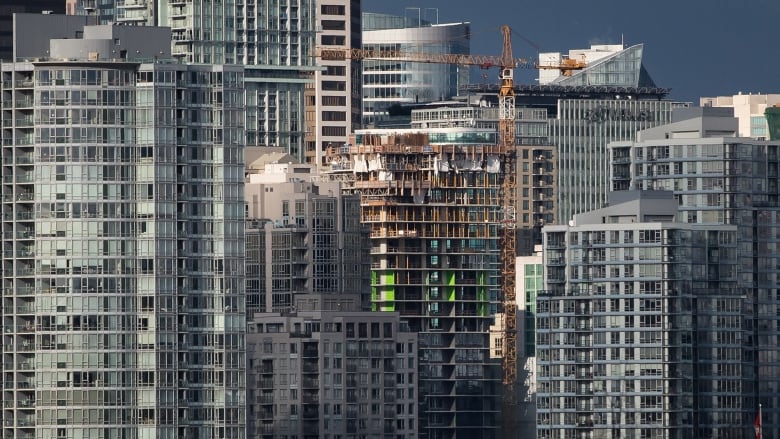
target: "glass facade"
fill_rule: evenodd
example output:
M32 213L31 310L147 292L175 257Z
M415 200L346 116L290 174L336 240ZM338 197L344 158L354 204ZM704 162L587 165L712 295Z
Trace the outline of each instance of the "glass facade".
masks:
M3 108L2 152L3 322L3 389L4 437L244 437L245 431L243 169L243 68L159 64L70 62L53 64L2 64Z
M282 147L300 160L304 158L304 87L315 71L315 59L310 56L315 42L316 20L316 5L314 0L276 1L257 1L223 0L213 2L197 0L173 0L161 2L150 0L79 0L83 2L99 2L99 22L104 23L115 21L139 25L167 26L172 28L172 55L184 62L210 64L242 64L246 66L246 118L245 125L246 145L255 146ZM75 12L81 15L86 14L83 8L77 8Z
M704 138L651 140L611 146L614 188L660 189L673 191L680 207L678 221L702 224L729 224L738 226L738 241L737 256L739 263L735 268L739 281L732 294L739 302L731 304L739 322L736 330L742 341L737 355L743 361L728 373L740 378L734 396L706 407L711 411L702 422L703 431L728 431L730 425L750 426L759 402L763 404L765 432L775 432L780 422L780 414L777 410L780 369L776 339L779 326L777 313L780 303L777 299L779 236L777 229L780 222L780 192L778 188L778 145L774 142L753 141L747 138Z
M601 59L579 71L575 71L571 76L561 76L552 82L554 84L568 86L596 86L600 85L632 87L655 87L655 84L645 69L642 63L643 51L643 44L637 44L605 58Z
M766 117L762 116L750 116L750 137L755 138L767 139L768 136L767 121Z
M468 82L469 70L467 66L383 60L363 60L363 124L369 124L388 115L388 110L391 106L406 103L430 102L447 99L458 94L458 87ZM403 52L418 53L470 54L469 36L470 32L470 23L432 24L422 20L418 21L407 18L366 12L363 16L363 49L388 50L399 50Z
M544 265L541 262L537 263L524 263L521 268L522 290L523 294L522 303L524 308L522 309L523 317L523 334L522 341L523 347L522 351L524 356L531 357L535 355L535 329L536 307L536 298L538 294L544 290L543 277ZM520 258L521 263L523 258Z
M553 226L545 230L546 291L537 297L537 425L539 438L604 437L686 438L691 437L740 437L741 425L746 425L738 409L741 366L740 345L746 341L739 330L740 295L737 286L737 230L732 226L690 226L683 224L648 222L620 224L577 224L573 226Z
M544 268L541 247L537 247L537 252L532 256L518 257L516 262L517 280L518 325L519 330L518 341L518 384L519 389L517 418L518 436L523 437L536 437L536 335L537 297L544 292Z
M597 99L591 100L563 99L559 101L557 117L549 122L550 143L557 146L558 221L565 224L575 214L603 207L609 190L609 158L607 154L607 145L610 141L634 139L639 130L667 123L671 120L672 101L655 100L616 100Z

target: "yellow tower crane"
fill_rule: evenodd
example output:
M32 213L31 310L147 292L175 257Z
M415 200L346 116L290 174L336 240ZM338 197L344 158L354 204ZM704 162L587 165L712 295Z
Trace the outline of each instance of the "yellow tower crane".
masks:
M517 402L518 398L517 367L517 314L516 291L516 194L517 190L516 179L515 116L514 70L516 65L513 57L511 43L511 28L505 25L500 28L503 35L503 48L501 57L499 78L500 82L499 95L499 142L503 155L504 166L501 196L503 214L501 239L502 291L504 320L502 354L503 385L504 397L502 408L502 432L504 438L517 437Z
M503 38L503 49L500 56L441 54L395 50L383 50L329 47L316 47L314 56L326 60L363 59L394 60L427 63L438 63L477 66L481 68L499 67L499 144L502 153L503 177L501 188L501 206L503 217L501 221L501 240L502 290L504 319L502 353L504 396L502 407L502 437L507 438L516 438L518 434L517 424L518 390L517 374L518 368L517 348L518 344L516 289L516 177L515 114L514 70L518 68L533 69L560 69L565 76L570 76L572 71L584 68L585 62L540 65L525 59L514 59L512 51L510 26L504 25L500 28Z

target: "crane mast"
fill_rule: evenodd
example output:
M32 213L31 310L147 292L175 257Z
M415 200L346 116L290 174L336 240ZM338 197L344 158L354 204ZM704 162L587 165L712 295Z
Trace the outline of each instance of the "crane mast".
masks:
M501 189L502 210L504 217L501 224L501 243L502 291L504 320L502 354L504 397L502 408L502 421L503 437L510 438L517 434L516 424L517 404L517 321L516 288L516 176L515 117L516 112L513 74L515 65L512 54L511 39L511 29L505 25L501 27L504 41L501 59L499 99L499 140L503 155L503 179Z

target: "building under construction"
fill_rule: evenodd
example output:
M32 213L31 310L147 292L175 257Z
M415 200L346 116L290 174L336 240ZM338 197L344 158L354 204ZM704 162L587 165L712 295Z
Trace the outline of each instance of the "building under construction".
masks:
M502 398L501 346L490 346L490 328L501 309L501 271L500 226L507 216L501 207L502 159L506 154L497 143L495 130L474 128L436 128L421 132L417 130L363 130L354 135L349 145L330 149L329 158L332 175L341 175L349 190L361 194L361 220L370 226L372 249L372 306L375 311L398 311L419 336L420 357L420 426L421 438L497 437Z

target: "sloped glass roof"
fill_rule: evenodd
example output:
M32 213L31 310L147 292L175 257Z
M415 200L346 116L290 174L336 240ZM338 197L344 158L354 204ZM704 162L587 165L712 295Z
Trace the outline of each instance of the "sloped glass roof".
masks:
M571 77L562 76L554 80L551 84L570 86L585 86L596 85L638 87L657 87L642 63L643 44L637 44L600 60L579 71L574 71Z

